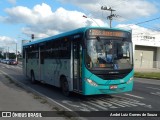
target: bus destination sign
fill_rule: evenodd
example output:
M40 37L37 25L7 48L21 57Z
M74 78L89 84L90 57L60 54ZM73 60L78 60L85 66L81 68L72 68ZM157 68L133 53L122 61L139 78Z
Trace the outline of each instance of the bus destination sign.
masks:
M114 31L104 30L92 29L90 30L89 31L89 36L97 36L110 37L126 37L126 36L125 32L119 31Z

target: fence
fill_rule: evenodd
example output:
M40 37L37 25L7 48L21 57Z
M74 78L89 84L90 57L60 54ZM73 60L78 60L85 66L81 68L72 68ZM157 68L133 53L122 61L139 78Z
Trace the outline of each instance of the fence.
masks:
M152 72L160 72L160 61L148 61L142 60L144 61L134 61L134 65L135 71L144 71L142 72L146 71L147 73L147 71Z

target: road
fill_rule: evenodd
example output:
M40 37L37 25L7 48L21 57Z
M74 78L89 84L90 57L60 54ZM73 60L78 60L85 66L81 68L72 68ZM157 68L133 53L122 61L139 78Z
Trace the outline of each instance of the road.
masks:
M0 70L7 74L21 83L39 93L45 96L51 100L55 103L61 105L59 106L63 107L69 111L83 111L87 112L94 111L141 111L149 111L147 112L154 111L160 111L160 80L153 80L141 79L135 78L134 87L133 91L128 93L124 93L111 95L103 95L87 96L87 97L76 95L78 94L74 94L70 97L64 97L59 89L49 85L39 83L37 84L31 84L30 80L28 79L23 75L21 66L14 66L2 64L0 62ZM114 117L108 119L115 120L123 120L126 118L120 117ZM92 115L94 116L90 116L86 118L88 119L97 119L95 114ZM153 117L149 117L148 119L150 120L154 120L157 118ZM147 120L146 116L145 118L140 118L146 120ZM76 113L80 114L79 112Z

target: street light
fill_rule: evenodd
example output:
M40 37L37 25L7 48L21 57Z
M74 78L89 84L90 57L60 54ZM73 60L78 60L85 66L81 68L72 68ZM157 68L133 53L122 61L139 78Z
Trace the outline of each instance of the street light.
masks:
M17 58L17 42L16 45L16 63L18 61Z
M4 51L6 48L6 60L10 59L9 58L9 47L8 46L4 46Z
M84 15L82 17L86 18L90 18L91 20L97 24L97 26L101 27L100 26L93 18L88 17Z

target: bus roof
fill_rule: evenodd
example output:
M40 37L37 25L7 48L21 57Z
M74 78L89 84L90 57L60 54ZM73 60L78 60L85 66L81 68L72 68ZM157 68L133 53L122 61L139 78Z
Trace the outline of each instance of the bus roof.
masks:
M58 38L67 36L79 33L84 33L86 30L91 29L101 29L116 30L120 30L125 32L129 32L129 30L120 29L118 28L114 28L100 27L95 27L89 26L91 27L84 27L77 29L67 32L62 33L60 34L45 38L37 40L23 44L23 46L33 45L34 44L43 42L52 40Z

